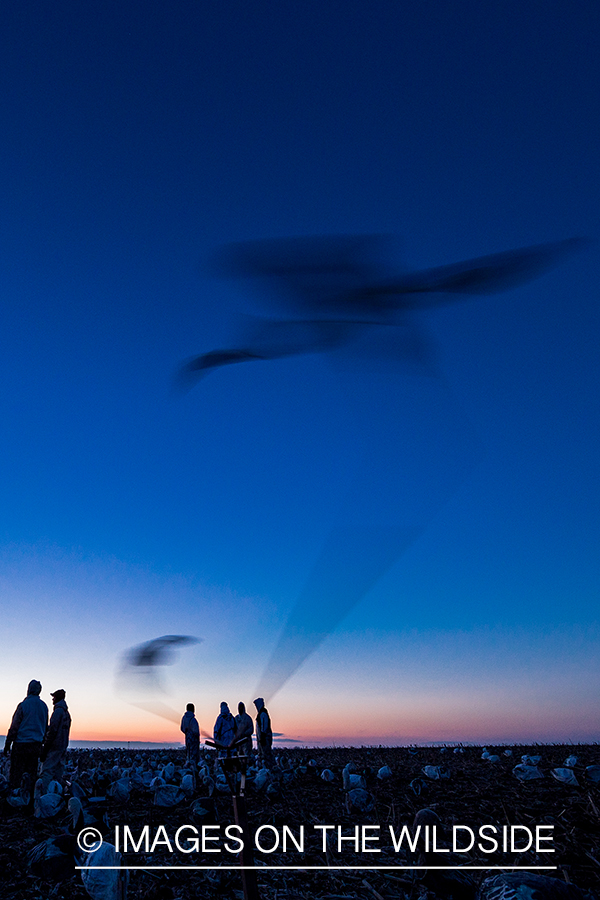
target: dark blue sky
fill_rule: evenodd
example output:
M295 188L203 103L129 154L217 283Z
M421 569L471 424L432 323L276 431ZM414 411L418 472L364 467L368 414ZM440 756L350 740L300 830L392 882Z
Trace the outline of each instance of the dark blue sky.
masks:
M598 524L598 247L593 245L522 288L416 313L411 320L432 340L439 377L348 355L296 357L217 369L184 397L172 393L172 377L184 359L232 343L240 315L268 309L252 285L211 275L207 262L218 246L231 241L309 234L390 234L389 268L421 268L578 235L597 238L600 182L598 8L591 0L568 2L337 2L108 2L95 6L62 1L9 5L3 12L0 108L0 248L2 367L0 532L5 594L13 622L5 640L18 650L24 684L40 651L18 637L47 622L47 593L70 630L85 606L85 625L76 626L78 654L106 632L96 658L110 676L123 648L167 632L205 636L197 655L207 712L218 708L233 628L240 672L230 687L248 699L332 527L349 521L390 525L428 517L417 539L341 625L296 678L297 694L279 695L285 708L310 691L313 704L297 733L326 734L327 713L332 679L343 681L344 657L363 678L365 711L375 694L387 696L396 727L366 716L366 736L446 736L436 704L483 644L511 648L513 667L538 665L550 680L561 653L584 659L597 686ZM401 704L406 672L393 687L376 665L377 632L394 660L410 633L415 647L462 646L422 691L423 722ZM561 727L560 710L574 709L583 692L579 669L555 709L529 694L514 722L499 712L497 733L516 734L524 721L596 735L586 707ZM476 733L461 713L476 689L468 675L448 700L466 730ZM97 573L105 567L122 583L105 610ZM46 652L49 677L61 678L59 643ZM484 685L478 688L492 724L497 702ZM38 597L20 615L15 597ZM61 600L64 578L73 586Z

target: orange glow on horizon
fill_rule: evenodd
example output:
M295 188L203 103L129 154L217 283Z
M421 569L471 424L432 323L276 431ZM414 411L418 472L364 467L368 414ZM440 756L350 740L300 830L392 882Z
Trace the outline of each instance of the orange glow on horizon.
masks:
M70 736L70 741L126 742L175 743L183 743L183 735L179 733L160 732L156 733L145 730L118 731L116 728L106 732L81 730L72 732Z
M298 746L312 744L345 746L426 744L432 742L467 743L519 743L585 741L596 741L599 737L588 723L594 721L577 710L563 711L558 715L528 715L511 710L495 710L493 715L483 717L475 710L466 714L461 710L445 710L442 714L441 710L427 710L417 714L393 717L399 727L390 727L389 718L384 728L380 715L358 717L360 721L348 721L347 717L318 715L310 718L272 715L274 731L282 733L281 741L297 742ZM156 723L150 722L143 715L139 721L114 721L103 728L97 723L82 723L71 731L71 740L78 741L141 742L183 744L184 738L176 724L157 719ZM212 732L213 722L199 721L204 737Z

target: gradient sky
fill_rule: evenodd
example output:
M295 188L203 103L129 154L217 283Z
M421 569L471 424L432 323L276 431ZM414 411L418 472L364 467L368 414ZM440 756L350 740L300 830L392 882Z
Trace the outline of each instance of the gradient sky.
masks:
M177 741L178 725L132 706L116 690L114 677L125 649L167 633L203 637L164 672L163 700L179 713L193 700L203 729L211 730L221 700L251 702L277 640L333 527L424 523L404 553L269 703L275 729L294 739L344 743L600 739L599 507L598 245L573 255L533 282L501 294L468 299L415 314L411 319L431 340L437 374L347 353L304 356L218 368L184 396L172 392L173 377L183 360L231 344L241 314L264 312L261 295L246 282L211 275L207 260L229 241L313 234L389 234L391 270L428 267L573 236L599 237L600 196L599 7L591 0L553 2L401 0L261 0L80 3L42 0L3 9L0 105L1 450L0 455L1 733L33 676L49 691L64 686L73 717L73 738Z

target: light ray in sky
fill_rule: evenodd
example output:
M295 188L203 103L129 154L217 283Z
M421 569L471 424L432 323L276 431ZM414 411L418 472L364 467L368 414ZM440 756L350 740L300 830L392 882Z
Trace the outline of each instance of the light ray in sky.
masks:
M369 447L335 516L335 522L290 613L256 689L258 695L271 698L362 600L380 579L424 532L433 518L464 482L485 453L443 380L434 378L414 378L407 381L403 393L394 401L395 413L384 425L380 422L370 435ZM392 386L398 388L398 379Z

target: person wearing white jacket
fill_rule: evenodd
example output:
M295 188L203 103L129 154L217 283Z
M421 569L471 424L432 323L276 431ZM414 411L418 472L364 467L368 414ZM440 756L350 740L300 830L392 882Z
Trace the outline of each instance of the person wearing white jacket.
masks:
M236 726L236 739L240 739L245 738L244 742L238 745L238 754L250 758L252 757L252 737L254 730L254 723L251 716L246 711L245 705L241 700L238 704L238 714L235 718Z
M44 791L46 791L50 782L54 780L62 783L66 753L69 742L69 736L71 724L71 719L65 699L66 693L62 688L50 694L52 695L54 707L40 756L42 763L41 777Z
M272 751L273 734L270 717L264 703L264 699L260 697L253 701L257 711L256 722L256 731L257 745L259 761L267 768L272 768L274 763Z
M196 765L199 760L199 753L200 731L198 722L195 716L195 707L193 703L187 703L186 712L182 718L181 725L181 730L185 736L185 741L187 761Z
M10 779L10 788L20 788L24 773L30 776L31 808L33 808L33 791L36 780L41 748L48 724L48 707L40 697L42 685L38 680L31 680L28 686L27 696L16 708L5 742L4 752L7 756L11 752Z

